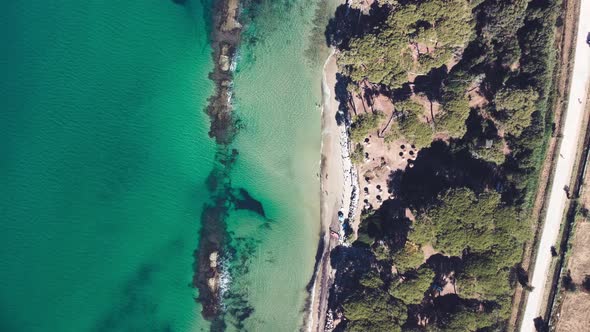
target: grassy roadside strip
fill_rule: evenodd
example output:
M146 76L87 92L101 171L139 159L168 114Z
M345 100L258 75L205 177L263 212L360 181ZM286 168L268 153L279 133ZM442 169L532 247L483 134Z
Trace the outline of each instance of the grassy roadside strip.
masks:
M579 9L579 2L574 0L563 0L562 7L561 26L556 27L555 43L558 47L556 59L555 70L551 84L553 87L548 108L547 121L553 120L553 131L551 125L547 126L545 141L542 155L546 158L539 163L543 165L537 177L537 189L531 211L531 219L534 225L532 230L534 234L532 241L527 242L523 251L522 267L528 272L534 266L536 250L540 236L539 231L542 227L546 213L546 197L552 185L556 163L561 141L561 126L567 106L568 94L570 84L571 72L573 68L573 55L575 48L575 38L577 30L577 20ZM520 324L522 310L526 301L528 292L518 284L513 299L512 312L508 331L515 331Z
M562 277L567 269L567 260L571 253L571 241L575 226L579 203L579 199L582 195L584 179L587 174L588 160L590 149L590 108L587 97L586 115L584 121L584 144L578 148L576 163L574 167L575 172L570 185L572 195L567 208L567 213L559 236L560 242L558 259L553 262L552 270L551 287L547 299L547 306L543 315L544 319L550 323L555 322L557 318L556 313L559 313L562 296L560 296L562 289Z

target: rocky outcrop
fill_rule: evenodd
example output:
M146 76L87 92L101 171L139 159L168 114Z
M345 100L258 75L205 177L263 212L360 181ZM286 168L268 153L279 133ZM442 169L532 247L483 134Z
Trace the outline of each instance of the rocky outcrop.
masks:
M214 70L210 74L210 78L214 81L216 86L215 93L209 100L209 104L206 111L211 120L211 123L209 135L216 139L217 143L222 144L229 144L235 134L235 120L231 113L232 109L231 100L231 89L233 78L233 73L231 64L234 58L239 45L242 26L239 24L238 19L239 0L227 0L216 2L214 9L213 22L214 29L212 29L211 37L213 52L213 58L215 62Z

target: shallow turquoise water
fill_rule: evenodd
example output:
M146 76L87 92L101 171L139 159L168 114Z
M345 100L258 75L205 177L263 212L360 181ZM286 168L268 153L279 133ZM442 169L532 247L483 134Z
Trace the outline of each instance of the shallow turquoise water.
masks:
M228 219L228 229L232 234L233 245L238 247L238 256L233 263L237 267L232 278L233 295L237 294L253 310L245 320L228 317L230 331L241 324L249 331L297 331L301 327L307 294L306 287L311 278L320 229L319 192L321 74L323 62L310 61L305 55L310 46L318 49L320 45L310 45L310 36L318 1L262 1L245 32L235 77L235 109L243 127L237 136L233 146L241 152L232 172L232 186L244 188L264 205L266 219L248 211L233 211ZM232 300L227 304L232 308Z
M189 331L205 327L193 298L194 290L188 286L192 276L192 252L197 245L200 212L207 195L203 182L212 166L214 144L207 136L209 122L202 110L213 86L207 78L211 63L202 8L197 1L185 8L168 1L81 2L77 1L47 1L23 2L9 1L1 11L3 50L0 55L2 110L0 114L0 217L0 262L2 266L0 281L0 331L119 331L158 330Z

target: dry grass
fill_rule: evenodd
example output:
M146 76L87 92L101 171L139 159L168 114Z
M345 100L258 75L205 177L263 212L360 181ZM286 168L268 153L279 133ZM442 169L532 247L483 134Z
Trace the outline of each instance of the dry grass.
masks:
M572 254L569 259L567 265L569 268L573 282L576 286L576 290L572 292L562 290L561 294L562 298L561 306L556 326L556 331L571 332L586 331L590 331L590 294L582 290L581 283L585 276L590 273L590 222L580 220L576 227L572 248ZM590 200L590 195L586 195L586 201Z

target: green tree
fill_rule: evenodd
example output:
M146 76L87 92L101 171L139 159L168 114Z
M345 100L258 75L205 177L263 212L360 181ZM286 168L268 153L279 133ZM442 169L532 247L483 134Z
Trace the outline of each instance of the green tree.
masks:
M353 123L351 124L350 135L353 142L361 142L368 136L371 131L375 131L375 136L377 133L376 131L380 122L384 118L384 114L381 112L377 112L373 113L363 113L353 118Z
M506 156L504 153L504 141L496 137L495 139L490 139L491 146L487 146L487 140L484 140L480 143L475 144L470 147L470 151L472 155L476 158L495 163L495 164L500 165L504 163Z
M365 332L369 331L390 332L401 332L402 330L401 326L396 324L391 324L390 322L377 320L378 321L372 320L358 320L356 321L351 321L347 324L346 329L347 332Z
M494 261L492 258L479 255L475 255L467 258L465 261L464 271L457 276L457 285L460 295L467 298L476 298L480 299L493 300L510 295L512 290L509 279L510 269L505 266L503 262Z
M391 327L391 331L399 331L402 324L407 320L407 308L401 302L390 296L387 292L376 289L364 289L356 291L345 299L342 306L344 310L344 316L353 324L349 324L352 328L356 325L374 324L378 326L386 325ZM359 331L356 327L353 331Z
M474 83L478 83L482 78L481 76L475 76L462 70L454 70L445 80L443 84L441 100L442 110L436 117L435 122L436 131L447 134L451 137L460 138L466 133L467 129L465 122L469 116L471 110L469 104L467 92L468 88Z
M530 126L532 113L536 110L535 104L539 96L532 88L520 89L504 88L496 93L494 100L496 111L493 115L499 124L499 128L504 130L508 134L517 137L521 135L524 129Z
M372 270L370 270L370 271L363 275L359 281L361 285L367 288L381 288L384 284L384 283L380 276L376 271Z
M406 275L407 279L401 282L395 282L389 287L389 294L407 304L418 304L423 300L425 292L429 289L433 281L435 274L428 266L422 266L414 273L410 273Z
M433 68L438 68L450 60L457 53L464 48L473 31L473 20L470 6L468 1L460 0L430 0L421 2L397 3L393 6L384 26L380 28L378 32L359 37L352 38L348 49L343 51L339 57L339 64L349 67L351 78L355 81L361 81L366 78L373 83L382 84L391 88L397 88L407 81L409 72L424 74Z
M385 137L385 142L390 143L398 139L404 138L410 143L420 148L428 146L432 141L434 134L431 126L424 117L424 110L422 106L410 100L395 102L395 119L392 123L388 132Z
M508 246L512 243L520 241L522 231L516 229L524 225L519 219L515 209L504 205L501 201L501 195L495 192L485 193L477 196L470 190L465 188L451 189L439 197L439 203L429 209L424 213L420 214L414 225L414 229L410 234L409 238L416 243L423 244L430 241L434 248L446 254L454 256L461 256L466 249L472 252L484 252L495 246Z
M455 312L451 313L443 319L440 330L447 332L474 332L480 329L491 326L495 321L493 314L484 312L477 312L471 309L459 307Z
M424 255L422 251L420 246L410 241L406 241L404 247L392 255L393 263L400 274L409 270L414 269L423 263Z

